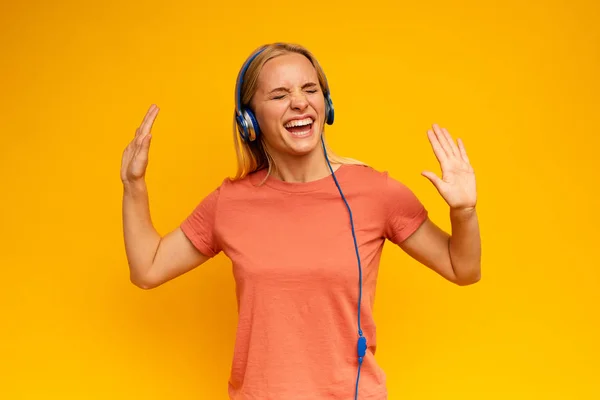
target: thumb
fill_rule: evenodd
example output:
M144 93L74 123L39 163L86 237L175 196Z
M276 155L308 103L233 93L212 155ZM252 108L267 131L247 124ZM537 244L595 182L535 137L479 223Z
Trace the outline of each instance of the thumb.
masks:
M441 181L441 180L437 175L432 172L428 171L424 171L420 174L430 180L435 187L439 189Z
M142 162L146 162L148 159L149 147L150 145L151 135L149 134L143 138L139 147L134 156L135 160L137 160Z
M147 156L149 151L150 143L153 135L149 134L144 139L142 145L141 152L145 155Z

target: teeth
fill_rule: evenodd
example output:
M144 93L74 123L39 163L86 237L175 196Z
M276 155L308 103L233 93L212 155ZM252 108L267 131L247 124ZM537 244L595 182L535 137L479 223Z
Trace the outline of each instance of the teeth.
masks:
M311 132L311 130L310 128L305 131L293 133L290 133L294 136L299 137L303 137L307 135Z
M311 117L300 120L294 120L284 125L284 127L288 128L292 127L308 125L312 123L313 123L313 121Z

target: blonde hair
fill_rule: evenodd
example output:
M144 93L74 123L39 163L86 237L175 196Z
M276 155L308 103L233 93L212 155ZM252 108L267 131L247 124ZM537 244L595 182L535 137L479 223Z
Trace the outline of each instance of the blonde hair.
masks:
M261 47L262 51L249 65L244 75L240 98L240 105L247 107L256 91L259 74L266 62L276 57L291 53L301 54L308 58L316 70L321 88L324 93L329 91L325 75L317 60L307 49L300 45L288 43L273 43ZM262 169L268 168L267 176L271 174L276 164L264 145L262 134L257 141L245 142L240 136L235 114L233 120L233 137L237 160L237 173L231 180L241 179L249 174ZM330 149L325 140L323 131L323 139L330 163L343 164L363 164L362 162L349 158L339 156Z

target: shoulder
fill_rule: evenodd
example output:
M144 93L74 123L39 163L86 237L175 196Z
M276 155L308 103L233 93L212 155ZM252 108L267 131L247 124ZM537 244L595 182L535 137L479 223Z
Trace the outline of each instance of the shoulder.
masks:
M364 193L371 193L383 204L389 206L388 202L392 205L402 204L402 202L414 203L417 197L413 191L400 179L394 177L386 170L381 171L366 165L344 165L344 180L352 186Z
M343 165L345 176L351 181L359 183L362 182L370 187L381 190L386 190L390 183L400 183L399 181L391 177L388 171L383 170L383 171L378 170L371 166L367 165L353 165Z
M361 180L369 181L375 180L375 182L381 181L385 179L386 172L379 171L371 166L364 164L345 164L340 167L339 172L343 173L346 176L356 181Z
M257 191L261 183L266 176L266 170L259 170L249 174L242 178L236 179L232 177L225 177L216 189L222 199L230 199L243 198Z

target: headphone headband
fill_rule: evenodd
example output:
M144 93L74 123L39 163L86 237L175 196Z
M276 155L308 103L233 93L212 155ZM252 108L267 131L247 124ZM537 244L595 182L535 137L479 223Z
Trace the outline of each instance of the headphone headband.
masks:
M244 77L247 70L254 59L268 47L266 46L262 46L249 57L242 67L238 74L236 82L236 89L235 105L237 114L241 114L242 111L241 106L241 93L243 82Z

